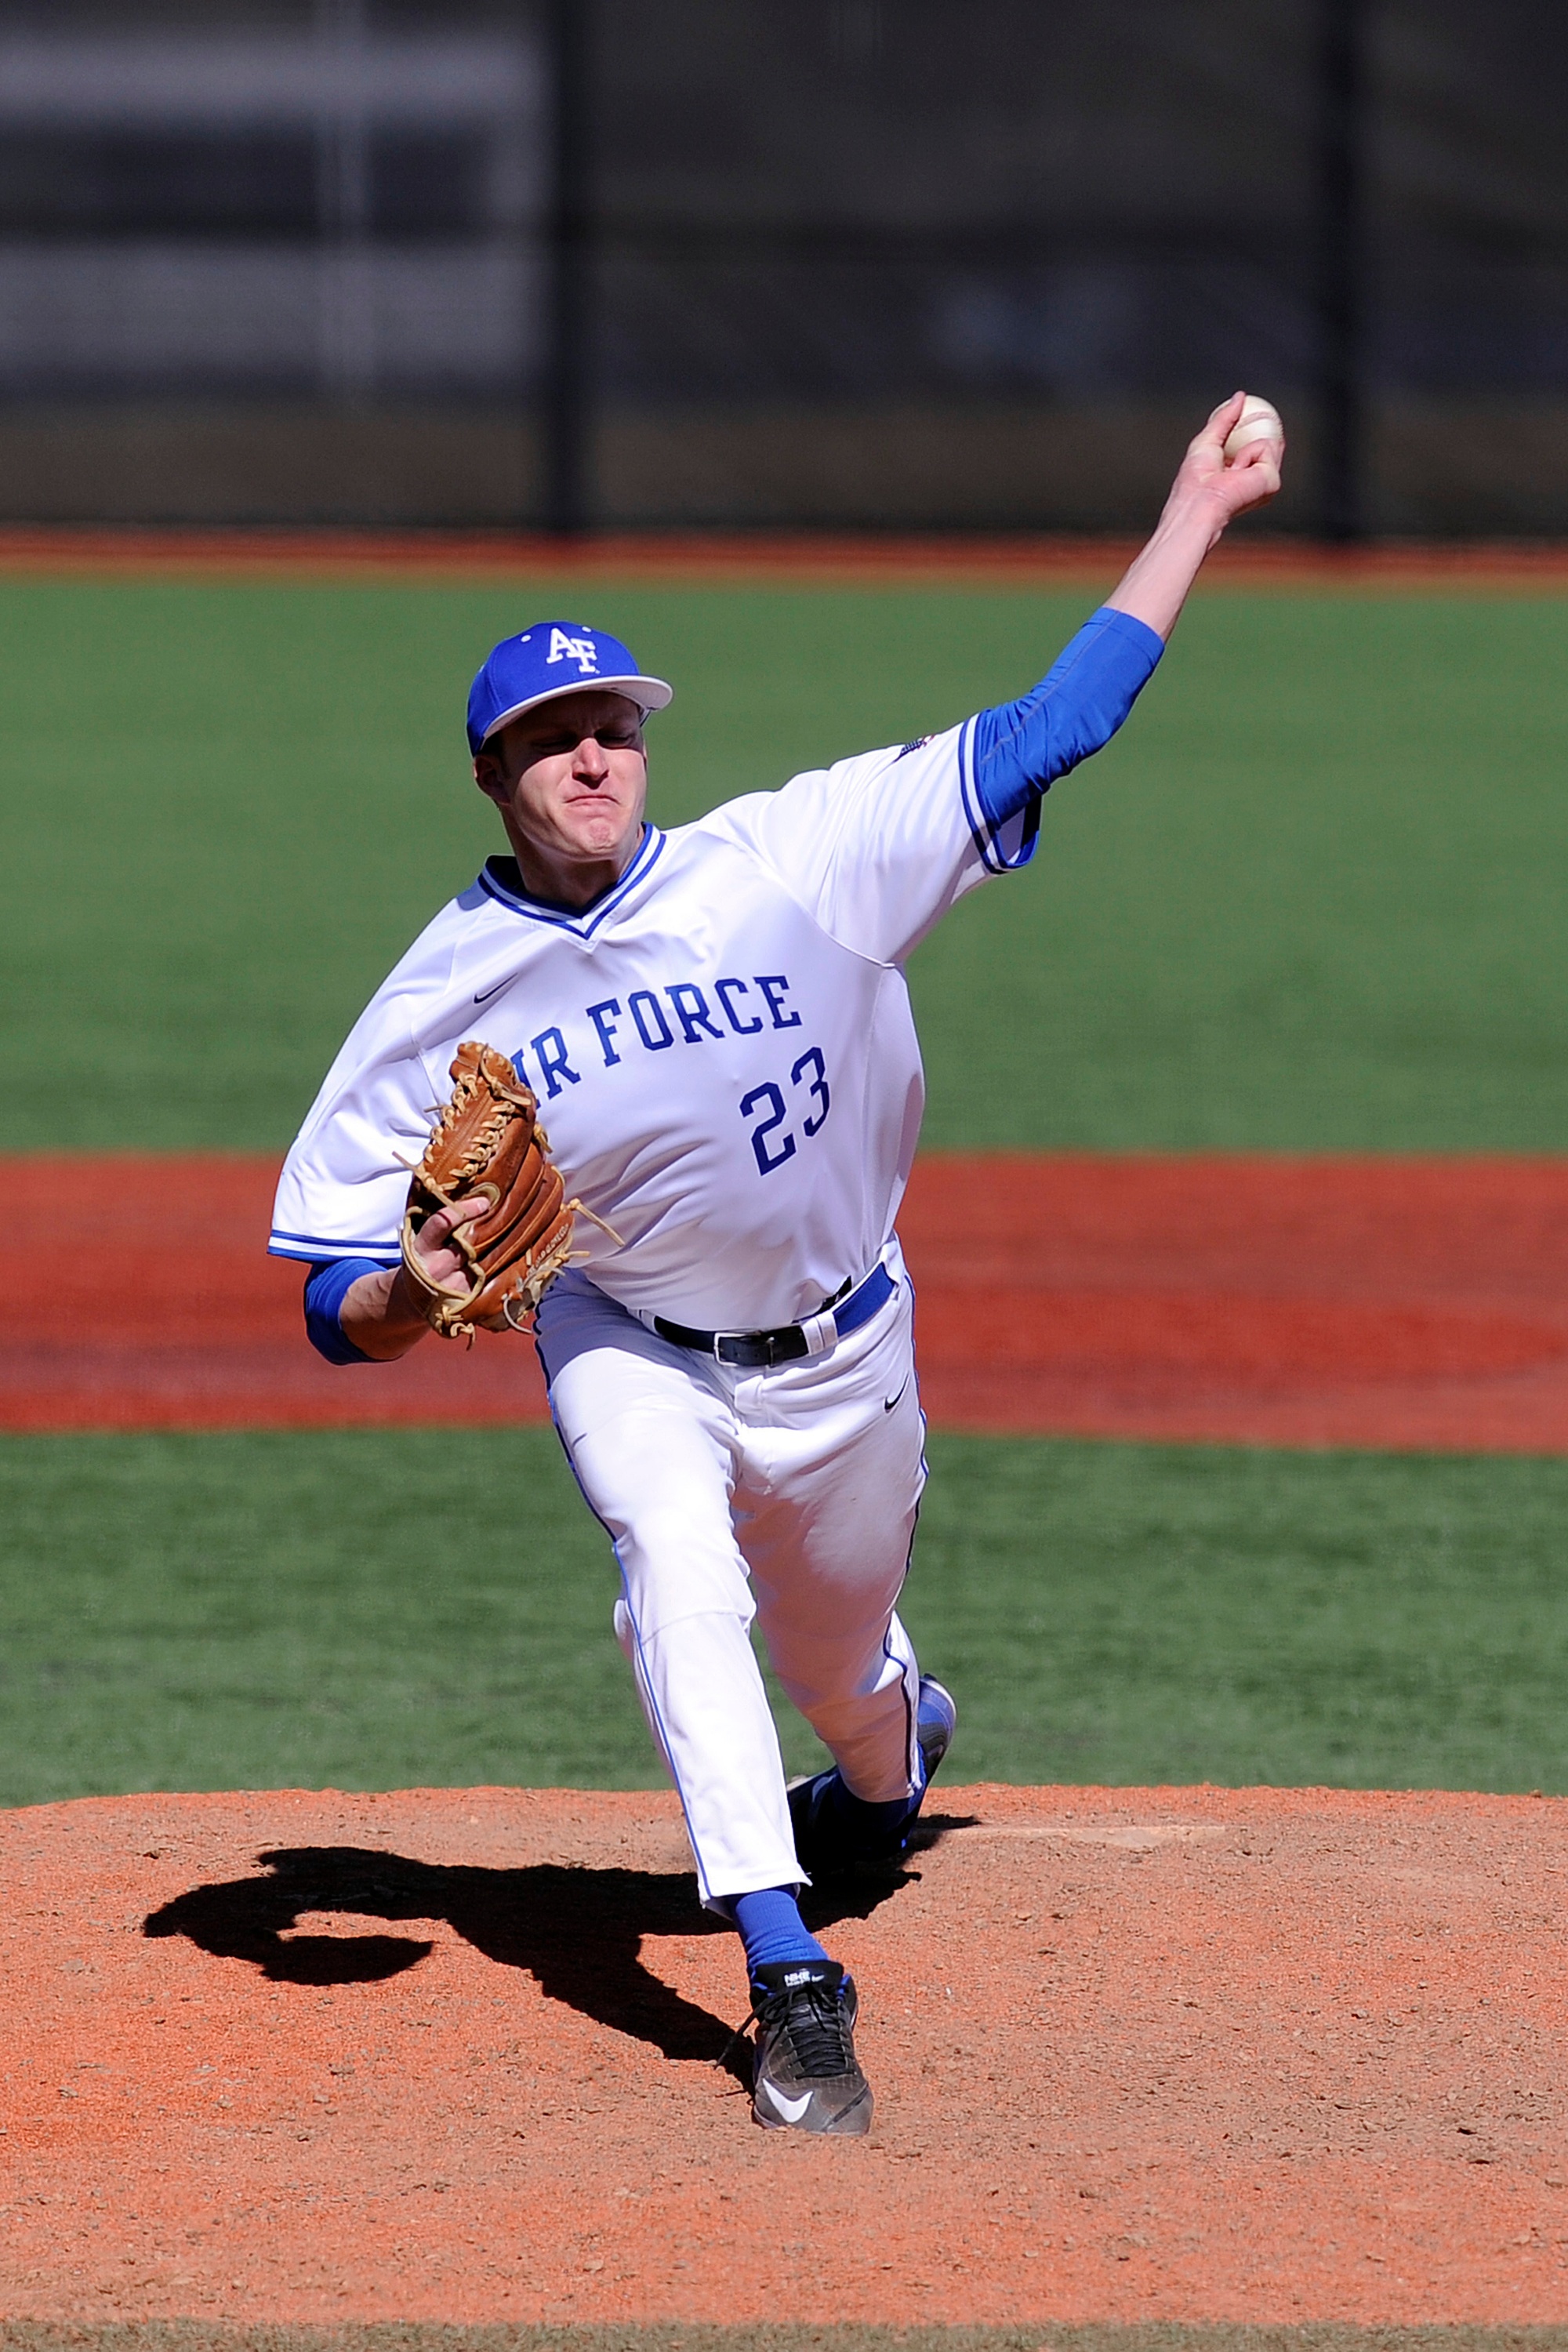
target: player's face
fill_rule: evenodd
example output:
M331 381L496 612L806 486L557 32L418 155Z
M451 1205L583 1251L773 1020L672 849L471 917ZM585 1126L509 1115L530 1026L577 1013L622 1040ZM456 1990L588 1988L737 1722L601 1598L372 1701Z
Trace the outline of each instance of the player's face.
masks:
M616 877L638 846L647 787L640 709L626 697L604 690L585 690L548 702L510 722L475 760L476 781L500 811L527 888L567 903L585 904Z

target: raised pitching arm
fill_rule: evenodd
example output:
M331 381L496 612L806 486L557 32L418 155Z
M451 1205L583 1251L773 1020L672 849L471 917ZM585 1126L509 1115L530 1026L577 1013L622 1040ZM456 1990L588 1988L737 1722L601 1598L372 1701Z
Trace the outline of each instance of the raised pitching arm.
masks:
M1255 439L1227 461L1223 444L1240 416L1246 395L1238 393L1214 412L1187 450L1155 531L1106 603L1078 633L1040 683L1016 700L976 715L973 769L978 799L992 826L1001 826L1111 738L1155 667L1202 564L1234 516L1268 500L1279 488L1282 440Z

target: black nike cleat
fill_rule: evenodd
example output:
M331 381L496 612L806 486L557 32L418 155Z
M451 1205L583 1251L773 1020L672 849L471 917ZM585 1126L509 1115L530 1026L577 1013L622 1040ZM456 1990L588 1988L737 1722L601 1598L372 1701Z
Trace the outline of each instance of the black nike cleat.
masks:
M765 1964L756 1970L751 1995L757 2032L753 2076L753 2117L762 2126L845 2136L864 2135L870 2127L873 2102L870 2088L857 2061L852 2036L858 2008L855 1986L840 1966L828 1960Z
M921 1759L923 1780L921 1794L894 1827L868 1827L863 1818L866 1808L858 1808L836 1767L796 1783L787 1793L798 1863L811 1879L872 1874L895 1869L907 1852L910 1833L918 1816L926 1788L945 1757L956 1725L956 1707L949 1692L932 1676L921 1675L915 1737Z

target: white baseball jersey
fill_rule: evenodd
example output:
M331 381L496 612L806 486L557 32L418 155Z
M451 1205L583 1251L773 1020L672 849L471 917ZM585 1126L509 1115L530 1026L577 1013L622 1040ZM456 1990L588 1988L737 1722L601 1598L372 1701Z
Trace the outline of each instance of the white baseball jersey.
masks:
M498 858L434 919L378 991L335 1060L282 1171L270 1248L293 1258L395 1261L410 1161L419 1157L458 1044L478 1037L505 1054L534 1091L565 1186L619 1236L578 1221L591 1281L634 1313L723 1331L768 1328L804 1318L875 1264L889 1236L912 1161L923 1106L923 1077L901 964L937 919L983 877L1025 862L1033 850L1038 803L998 829L987 824L974 794L968 722L931 740L857 756L666 833L651 826L615 888L580 914L528 898L510 859Z

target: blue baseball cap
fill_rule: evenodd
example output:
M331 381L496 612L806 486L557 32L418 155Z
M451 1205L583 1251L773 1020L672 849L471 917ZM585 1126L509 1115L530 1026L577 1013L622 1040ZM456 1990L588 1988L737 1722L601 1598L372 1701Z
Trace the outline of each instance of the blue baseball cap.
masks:
M496 646L474 679L468 703L468 735L470 751L476 754L494 732L527 709L554 698L593 688L623 693L646 713L666 708L674 693L668 682L641 675L631 651L617 639L582 624L542 620Z

